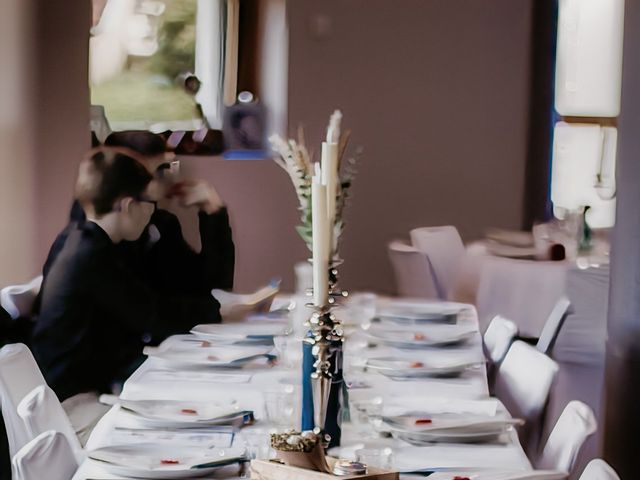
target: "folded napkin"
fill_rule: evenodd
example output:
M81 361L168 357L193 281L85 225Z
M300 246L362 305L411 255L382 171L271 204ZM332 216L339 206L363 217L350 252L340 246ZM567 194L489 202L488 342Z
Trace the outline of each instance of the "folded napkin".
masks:
M214 373L206 371L186 371L158 369L152 369L147 372L145 376L145 380L150 381L160 381L175 384L182 382L226 383L249 383L253 375L247 374L240 374Z
M265 313L269 311L274 298L279 291L279 285L269 285L258 290L251 294L238 294L216 289L212 290L212 295L220 302L220 313L225 321L240 321L252 313Z
M29 283L18 285L8 286L0 290L0 304L10 315L14 320L20 317L29 317L32 313L34 303L40 289L43 278L44 277L40 276L35 278Z

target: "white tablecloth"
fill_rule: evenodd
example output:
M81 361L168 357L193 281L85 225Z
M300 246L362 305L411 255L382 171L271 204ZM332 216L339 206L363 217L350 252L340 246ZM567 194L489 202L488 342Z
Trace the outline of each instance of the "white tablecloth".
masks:
M291 389L293 395L300 395L300 370L288 370L281 367L242 371L238 373L169 370L156 360L148 359L125 384L122 397L128 399L214 400L236 399L242 408L252 409L259 420L265 418L264 393L271 390ZM370 349L363 340L363 333L357 333L348 338L345 359L346 377L348 381L356 379L368 387L350 390L350 401L382 397L386 403L399 398L410 398L414 400L444 397L455 399L480 399L489 397L484 365L465 374L460 378L411 381L395 381L376 373L362 371L359 366L364 358L385 355L390 349L380 346ZM475 445L441 444L425 447L415 447L390 439L372 439L369 443L383 442L392 445L397 466L437 466L441 468L456 468L473 466L520 470L530 470L531 466L514 432L504 444L479 444ZM478 360L482 359L482 348L475 309L468 305L466 319L476 325L476 335L463 346L451 349L433 349L416 352L433 359L445 356L456 356ZM99 423L86 446L90 449L112 444L118 427L129 426L127 415L116 406ZM102 467L91 460L86 460L73 480L86 480L90 478L117 478L107 474ZM347 452L362 444L362 437L356 425L347 423L343 427L342 448ZM256 426L265 436L264 422L259 421Z
M500 257L488 254L481 241L467 247L467 260L461 271L465 291L473 291L480 321L481 331L485 330L492 318L497 314L514 321L518 326L522 336L535 337L539 336L550 313L556 303L565 293L566 272L573 262L564 261L558 262L514 259Z

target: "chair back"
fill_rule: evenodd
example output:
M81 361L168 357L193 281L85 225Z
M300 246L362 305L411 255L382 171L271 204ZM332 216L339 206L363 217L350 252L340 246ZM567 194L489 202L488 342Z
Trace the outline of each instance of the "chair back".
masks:
M582 402L574 400L568 403L555 425L544 447L538 463L538 468L559 470L570 474L580 449L587 438L597 430L597 423L593 412L590 407Z
M0 290L0 304L11 316L14 319L31 317L35 300L40 290L43 279L41 275L24 284L8 286Z
M30 350L23 344L9 344L0 349L0 404L6 428L10 455L14 456L22 446L33 438L29 435L23 420L17 414L17 406L24 397L36 387L46 383Z
M44 479L71 480L78 468L78 463L75 457L67 439L62 433L51 430L42 433L20 449L12 459L13 476L14 480L40 480Z
M593 459L588 463L579 479L582 480L620 480L620 477L608 463L601 459Z
M483 337L485 349L489 360L493 365L499 365L506 355L514 339L518 334L518 328L514 322L498 315L492 319Z
M439 297L432 268L427 256L414 247L396 239L388 244L388 253L394 273L396 281L396 290L398 295L404 297L438 299Z
M558 300L547 319L539 338L536 347L541 353L549 354L551 350L569 310L570 302L566 297L563 297Z
M34 438L46 431L53 430L64 434L75 454L81 459L82 447L67 415L54 392L46 385L39 385L24 397L17 407L18 414L23 421L30 436Z
M495 394L503 403L507 409L514 417L523 419L526 423L519 431L521 442L530 458L534 457L537 452L544 414L550 391L558 372L558 365L551 359L523 341L514 341L497 371L495 386Z
M426 254L433 269L438 294L440 299L448 299L452 297L455 289L458 270L466 255L465 247L457 230L454 226L441 226L437 227L422 227L411 230L410 234L413 245L420 251Z
M487 256L484 260L479 274L476 304L481 325L497 315L512 319L518 324L520 336L539 338L544 327L545 321L565 290L567 267L563 262L550 262L522 260Z

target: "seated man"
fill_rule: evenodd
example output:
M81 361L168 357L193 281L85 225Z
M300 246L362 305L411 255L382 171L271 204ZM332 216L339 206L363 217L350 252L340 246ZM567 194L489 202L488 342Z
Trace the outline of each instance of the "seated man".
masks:
M33 352L48 383L62 401L82 392L111 392L114 385L123 381L142 360L142 337L146 332L163 337L175 333L188 331L199 319L162 321L170 316L158 316L159 309L164 308L157 294L128 270L121 260L117 247L120 242L137 240L146 228L155 208L155 202L148 196L152 176L130 151L103 147L93 151L81 162L76 187L76 197L85 212L86 220L70 231L43 284L41 307L32 339Z
M161 136L145 131L113 132L105 141L106 145L129 148L141 155L148 169L163 178L164 194L167 198L177 198L182 207L197 207L201 248L200 252L195 252L184 238L178 217L166 210L158 208L152 217L150 227L134 245L123 245L123 252L129 249L128 262L134 268L133 260L139 262L136 269L150 284L154 289L165 294L178 293L184 295L210 295L213 288L228 290L233 288L235 253L227 209L215 189L202 180L177 180L167 178L168 159L165 150L165 143Z
M157 209L152 216L150 225L135 242L120 242L118 249L123 261L145 283L164 298L170 297L173 304L173 315L177 314L183 317L199 318L204 322L219 321L219 304L210 296L213 288L232 289L233 283L235 253L227 210L215 190L203 181L184 181L173 184L163 180L164 194L177 197L184 206L198 207L199 228L202 248L200 252L195 252L184 239L179 221L175 215L163 209ZM128 148L139 154L148 170L160 176L166 171L165 143L161 136L145 131L114 132L106 140L105 145ZM69 224L55 240L43 269L45 279L52 264L66 240L68 232L84 221L84 213L75 201L72 210Z

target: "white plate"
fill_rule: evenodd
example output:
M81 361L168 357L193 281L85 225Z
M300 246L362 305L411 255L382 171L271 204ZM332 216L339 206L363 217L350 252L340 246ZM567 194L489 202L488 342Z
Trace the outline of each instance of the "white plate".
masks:
M173 348L167 349L151 347L145 347L143 353L150 357L156 358L173 366L178 367L200 367L223 368L240 368L248 363L261 357L266 357L274 349L269 346L238 346L234 345L216 346L207 346L201 342L180 348Z
M405 379L431 377L448 377L459 376L467 370L479 366L479 363L469 362L465 362L443 363L439 365L431 364L420 361L415 361L391 357L370 358L366 362L367 368L378 372L393 379Z
M522 420L507 418L500 418L477 415L445 414L439 414L433 415L421 413L415 413L391 417L383 417L384 423L393 436L415 445L438 442L472 443L492 441L504 433L513 426L522 424Z
M534 247L534 237L532 232L509 230L494 228L490 228L486 230L485 235L486 239L504 245L519 247Z
M507 258L522 259L530 259L535 257L537 252L536 248L532 247L518 247L491 242L487 242L486 246L487 252L493 255Z
M219 425L228 425L237 422L239 417L244 417L245 412L234 402L198 402L163 400L121 400L119 402L122 409L126 411L144 423L151 425L170 427L191 427Z
M394 347L404 349L419 349L428 347L452 346L465 342L471 338L476 334L476 330L470 326L448 325L435 325L430 328L420 328L398 329L386 328L374 326L368 330L368 335L378 342Z
M237 448L219 449L199 449L191 447L162 446L142 443L144 444L111 446L97 449L88 452L89 458L98 461L103 468L113 474L130 477L152 479L169 479L198 477L212 473L228 464L243 460L245 454L244 449ZM177 463L162 463L167 462L179 462Z
M410 306L393 304L388 305L380 309L377 316L380 320L403 324L420 323L434 323L455 324L459 315L463 308L458 306L454 306L449 304L440 304L436 303L430 304L426 303L421 305L414 305Z
M259 342L272 341L274 336L288 335L289 331L288 325L278 322L254 322L250 323L226 324L204 324L198 325L191 330L191 333L201 338L220 343L253 342Z

